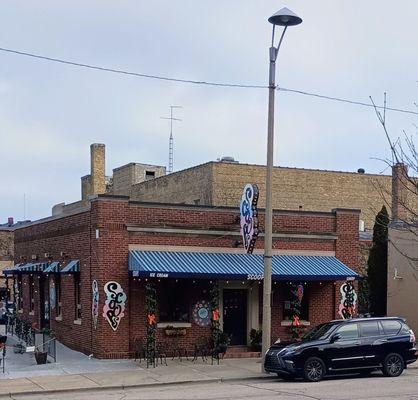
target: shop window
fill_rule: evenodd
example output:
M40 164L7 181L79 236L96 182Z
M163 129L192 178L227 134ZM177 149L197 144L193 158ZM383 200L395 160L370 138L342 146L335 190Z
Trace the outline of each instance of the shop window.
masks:
M75 316L75 320L81 320L81 289L80 274L76 272L73 276L74 284L74 300Z
M17 303L16 305L18 310L22 310L23 308L23 290L22 275L19 274L17 277L17 281L16 294Z
M55 289L55 301L56 315L57 317L61 317L62 316L62 312L61 293L61 275L57 274L54 279Z
M34 277L31 273L29 276L29 310L30 312L34 312L35 304L34 294L35 290L34 283Z
M282 300L282 310L283 320L292 320L293 317L292 302L295 298L294 294L291 292L294 290L293 286L285 285L280 287L279 291L279 295ZM304 285L304 290L301 304L300 315L299 319L305 321L309 321L309 308L310 298L309 287L306 285Z
M158 288L157 295L157 302L159 309L159 322L190 322L189 310L190 308L190 281L175 281L170 280L168 281L163 281Z

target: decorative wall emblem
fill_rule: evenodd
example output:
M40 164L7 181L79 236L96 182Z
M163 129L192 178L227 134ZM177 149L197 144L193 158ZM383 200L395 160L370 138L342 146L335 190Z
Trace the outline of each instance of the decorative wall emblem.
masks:
M103 316L109 323L112 329L115 331L117 330L121 320L124 315L125 305L127 297L120 284L114 281L109 281L104 285L104 290L106 294L106 300L103 309Z
M351 319L355 315L355 311L357 299L357 295L355 291L354 286L352 282L348 281L341 285L340 290L341 296L342 294L341 302L339 306L339 315L344 319Z
M92 317L94 329L97 329L98 318L99 312L99 293L98 284L96 280L92 280Z
M210 306L209 302L205 300L201 300L196 303L193 309L192 316L193 314L193 319L196 324L203 327L208 326L210 325L210 321L211 317L210 312Z
M248 253L252 253L259 232L258 229L258 217L257 204L259 195L259 191L257 185L253 184L247 184L244 189L240 205L240 219L241 233L243 240L243 244L245 249Z

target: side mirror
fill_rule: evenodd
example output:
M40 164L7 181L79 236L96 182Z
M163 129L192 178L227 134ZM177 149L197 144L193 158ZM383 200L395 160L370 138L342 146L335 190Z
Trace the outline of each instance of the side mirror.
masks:
M333 343L341 339L341 334L335 333L337 334L332 335L331 338L330 342Z

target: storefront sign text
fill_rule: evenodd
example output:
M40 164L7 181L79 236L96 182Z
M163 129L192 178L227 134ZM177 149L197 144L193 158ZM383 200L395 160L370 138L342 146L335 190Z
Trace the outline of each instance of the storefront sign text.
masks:
M109 323L112 329L115 331L117 330L122 318L124 315L125 305L127 297L120 284L114 281L109 281L104 285L104 290L106 294L106 299L105 304L103 308L103 316Z
M243 240L243 244L245 249L248 253L252 253L254 248L255 243L259 232L258 229L258 217L257 204L259 195L259 191L257 185L253 184L247 184L244 189L240 205L240 219L241 233Z

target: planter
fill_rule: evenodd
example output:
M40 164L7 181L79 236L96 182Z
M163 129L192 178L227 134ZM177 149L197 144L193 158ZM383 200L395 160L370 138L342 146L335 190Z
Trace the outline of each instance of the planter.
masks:
M38 365L42 364L46 364L47 362L47 352L35 352L35 358Z
M177 336L185 336L187 332L185 328L181 328L177 329L165 329L165 332L166 336L172 336L170 337Z

